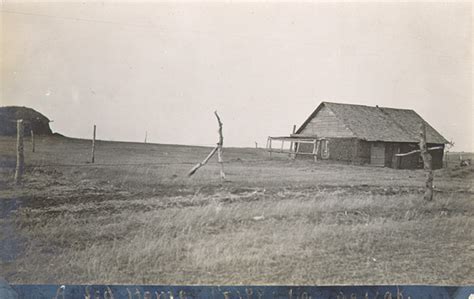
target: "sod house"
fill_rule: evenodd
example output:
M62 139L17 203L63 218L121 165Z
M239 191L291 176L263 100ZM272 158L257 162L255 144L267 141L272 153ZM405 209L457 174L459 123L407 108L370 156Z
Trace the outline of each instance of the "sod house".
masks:
M16 121L20 119L24 120L24 129L27 135L32 131L38 135L51 135L53 134L49 124L50 120L42 114L35 110L27 107L9 106L5 107L0 107L0 136L16 136L17 132L17 125Z
M314 150L311 144L299 144L295 141L296 157L302 156L306 153L314 152L319 159L326 159L346 161L354 163L405 169L423 168L423 163L419 153L403 156L398 155L419 149L420 124L425 122L427 144L432 156L432 169L442 168L443 164L444 145L449 142L426 122L414 110L388 108L326 102L322 102L301 126L291 137L304 138L313 138L317 140L318 150Z

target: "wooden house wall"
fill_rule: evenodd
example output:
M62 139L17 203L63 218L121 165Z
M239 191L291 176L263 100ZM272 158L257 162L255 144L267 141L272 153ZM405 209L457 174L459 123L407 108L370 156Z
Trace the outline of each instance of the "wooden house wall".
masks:
M363 140L357 140L357 154L355 158L354 162L358 164L366 164L370 163L371 143Z
M332 160L345 161L359 163L367 163L370 158L370 145L366 142L360 140L356 138L327 138L328 142L329 155L329 159ZM311 153L313 150L313 144L300 144L298 148L298 152ZM298 158L307 158L312 159L313 157L309 155L297 155ZM317 157L318 159L322 159L321 154L322 149L320 145Z
M313 118L299 134L304 135L310 136L325 137L323 138L331 137L342 138L355 137L353 133L347 128L341 120L337 118L335 114L328 108L324 106L318 112Z
M386 167L405 169L418 169L423 168L423 163L421 157L419 153L415 153L407 156L398 157L394 156L399 153L404 153L419 149L418 144L414 143L386 143ZM432 169L439 169L443 167L443 163L444 147L442 144L428 144L428 147L443 146L443 149L433 151L429 151L432 156Z
M370 164L371 154L371 149L373 142L369 142L355 138L328 138L329 159L332 160L351 162L358 164ZM385 157L384 166L387 167L403 169L419 169L424 167L419 153L401 157L396 157L395 154L409 152L418 149L418 144L414 143L394 143L386 142L381 144L385 145ZM433 169L439 169L443 167L443 157L444 149L430 151L432 158L432 165ZM300 144L298 152L312 153L313 149L313 144ZM312 159L312 155L297 155L298 158ZM443 146L439 144L429 144L428 147ZM321 160L321 147L317 158Z
M393 143L386 143L385 146L385 154L384 167L392 167L393 162L393 158L396 153L397 153L397 148L398 150L397 144Z
M333 160L344 161L353 161L357 155L357 139L353 138L329 138L328 141L329 155L329 159Z

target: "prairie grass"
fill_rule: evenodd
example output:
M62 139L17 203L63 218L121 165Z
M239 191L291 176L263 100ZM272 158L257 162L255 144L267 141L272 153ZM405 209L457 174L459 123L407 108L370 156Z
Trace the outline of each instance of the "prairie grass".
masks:
M5 188L0 191L0 201L19 200L19 206L0 220L3 230L0 240L19 243L15 259L1 260L0 275L13 283L60 283L233 284L474 284L474 256L472 171L450 169L435 171L436 200L427 204L421 199L424 172L375 168L326 162L290 161L284 156L270 160L258 149L225 149L227 182L219 182L219 165L212 163L199 170L195 177L187 178L185 173L208 152L208 148L100 142L96 153L97 165L83 164L74 168L63 165L80 163L82 151L87 150L87 141L60 139L37 147L38 155L26 157L30 166L23 186L17 187L10 184L12 168L4 166L0 176ZM7 162L11 154L7 149L12 140L0 139L0 157Z

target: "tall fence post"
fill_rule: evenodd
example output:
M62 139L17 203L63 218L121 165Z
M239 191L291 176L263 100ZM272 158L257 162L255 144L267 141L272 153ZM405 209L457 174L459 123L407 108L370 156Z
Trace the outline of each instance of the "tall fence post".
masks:
M33 154L35 151L35 139L34 132L35 131L31 130L31 136L32 150Z
M223 162L222 153L223 155L223 134L222 129L223 123L222 123L220 118L216 110L214 113L217 119L219 128L218 130L219 136L219 141L217 144L217 148L218 162L220 165L220 177L223 182L225 179L224 167Z
M423 121L420 126L420 141L419 145L420 149L420 153L423 160L424 168L427 173L427 177L425 185L424 199L430 202L433 198L433 178L432 161L432 157L427 148L426 139L426 127Z
M91 163L94 163L95 161L95 148L96 132L96 125L94 125L93 128L93 133L92 146L92 150L91 155L92 155L91 159Z
M23 173L24 173L24 148L23 139L24 133L23 120L21 120L23 119L17 120L17 157L15 174L14 181L15 179L15 184L19 184L21 182Z

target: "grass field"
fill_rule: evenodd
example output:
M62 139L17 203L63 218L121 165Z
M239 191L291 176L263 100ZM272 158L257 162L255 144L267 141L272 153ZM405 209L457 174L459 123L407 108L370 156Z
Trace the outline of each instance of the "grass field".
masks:
M98 141L96 151L96 164L90 164L90 141L55 137L37 139L36 152L32 154L29 142L25 143L27 171L22 186L12 184L15 161L15 139L3 137L0 141L0 275L12 283L72 283L217 284L454 284L459 285L474 284L474 210L474 167L458 167L454 161L447 169L435 171L435 198L433 202L423 202L422 195L425 173L421 170L398 170L324 162L289 160L287 156L277 156L271 160L262 149L227 148L224 152L226 182L220 182L218 165L214 159L189 179L186 172L207 155L211 148L167 145L109 142Z

